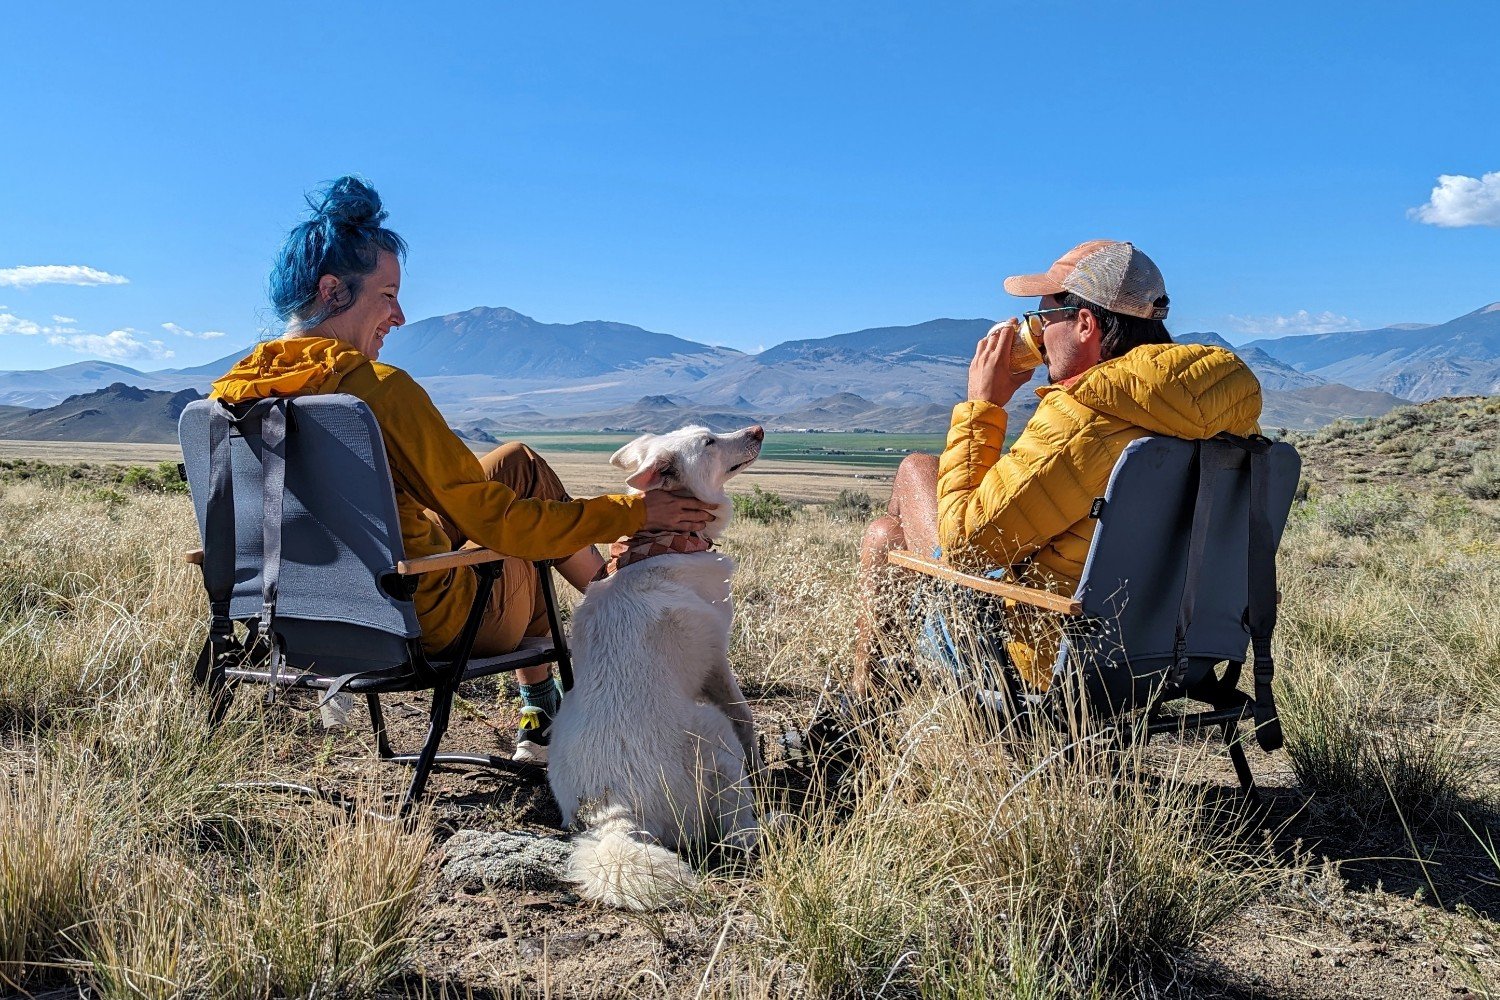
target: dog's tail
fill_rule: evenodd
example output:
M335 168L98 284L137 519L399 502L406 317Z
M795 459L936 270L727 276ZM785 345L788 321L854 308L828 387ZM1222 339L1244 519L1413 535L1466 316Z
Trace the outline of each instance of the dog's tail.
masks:
M613 805L603 810L596 823L574 838L574 850L569 862L567 880L577 886L582 897L614 907L638 911L645 911L674 905L696 886L696 873L679 856L655 842L651 835L640 829L625 806Z

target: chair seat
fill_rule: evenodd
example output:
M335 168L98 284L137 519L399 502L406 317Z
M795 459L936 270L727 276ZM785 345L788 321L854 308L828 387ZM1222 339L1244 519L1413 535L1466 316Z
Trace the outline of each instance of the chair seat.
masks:
M465 667L462 678L468 680L536 665L558 661L558 653L551 637L528 637L523 639L519 647L511 652L491 657L471 657ZM432 665L440 670L444 669L449 661L433 660Z

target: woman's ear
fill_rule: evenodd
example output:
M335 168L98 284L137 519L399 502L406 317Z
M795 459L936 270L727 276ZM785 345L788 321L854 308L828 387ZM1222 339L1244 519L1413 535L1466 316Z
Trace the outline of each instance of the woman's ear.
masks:
M340 293L341 283L340 279L331 274L323 274L318 281L318 297L321 304L336 304Z

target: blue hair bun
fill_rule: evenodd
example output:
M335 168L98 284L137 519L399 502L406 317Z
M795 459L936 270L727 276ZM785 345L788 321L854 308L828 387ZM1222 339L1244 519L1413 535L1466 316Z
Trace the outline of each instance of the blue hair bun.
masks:
M333 182L322 194L322 201L316 204L310 197L308 202L318 216L336 224L357 227L378 226L386 220L388 213L383 209L380 197L373 187L356 177L346 175Z
M358 294L364 277L374 271L381 251L405 257L406 245L399 235L381 225L388 216L374 187L354 176L342 176L322 190L306 197L313 216L290 231L285 239L271 273L269 287L271 302L278 316L298 329L310 329L348 309ZM343 286L336 301L319 302L318 281L325 273L339 278Z

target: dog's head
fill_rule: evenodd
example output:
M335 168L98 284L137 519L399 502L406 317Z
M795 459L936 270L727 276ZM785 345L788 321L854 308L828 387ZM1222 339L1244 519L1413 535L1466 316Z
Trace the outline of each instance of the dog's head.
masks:
M719 505L713 520L702 533L715 537L728 524L730 511L725 485L730 478L749 465L758 457L765 436L759 425L721 435L698 425L659 435L644 434L619 449L611 458L611 464L627 473L626 484L637 491L664 489L689 493L699 499Z

